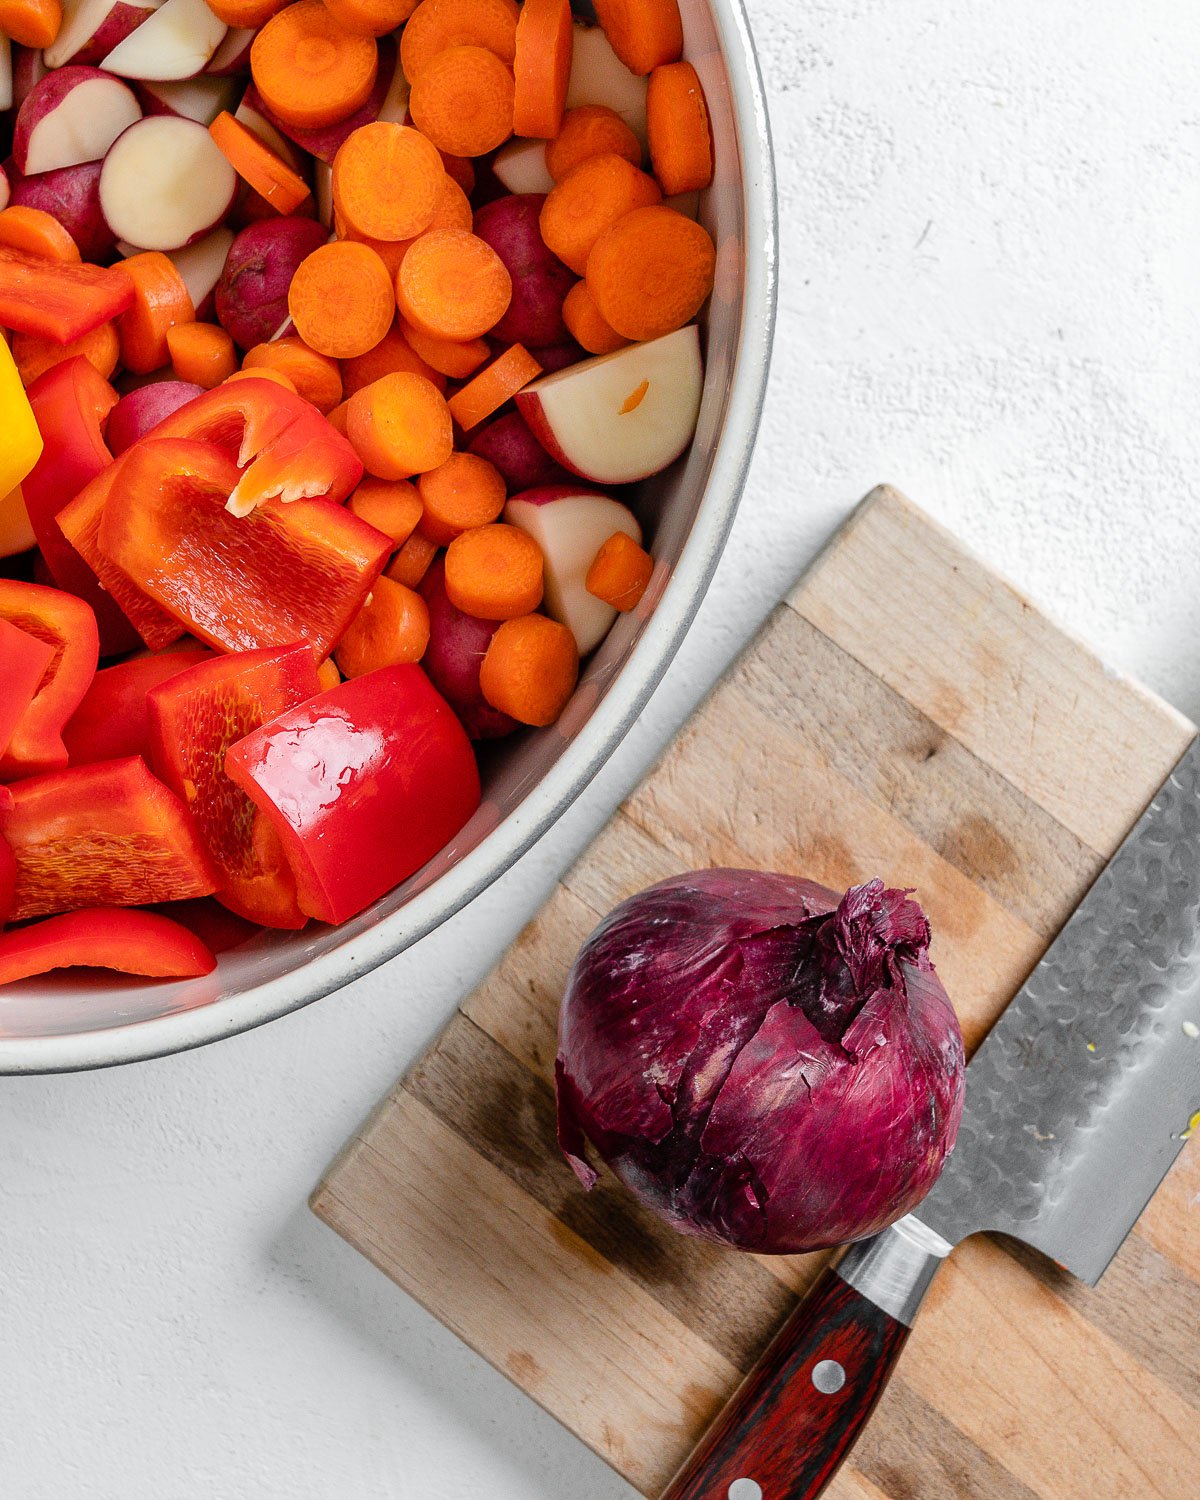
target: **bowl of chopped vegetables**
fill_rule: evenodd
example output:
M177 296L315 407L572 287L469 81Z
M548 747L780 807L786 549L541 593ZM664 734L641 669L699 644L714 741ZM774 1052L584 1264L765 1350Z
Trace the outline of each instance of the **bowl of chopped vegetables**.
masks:
M745 16L737 0L596 0L585 16L554 0L0 0L0 704L0 1072L96 1067L178 1051L263 1023L335 990L423 937L508 868L560 815L622 738L675 653L709 583L740 496L763 399L775 308L775 209L768 126Z

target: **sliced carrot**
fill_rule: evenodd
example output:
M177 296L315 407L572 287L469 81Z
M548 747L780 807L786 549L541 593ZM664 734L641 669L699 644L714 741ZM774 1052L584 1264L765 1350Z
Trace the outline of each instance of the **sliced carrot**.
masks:
M328 423L342 436L346 436L348 421L348 401L344 401L326 414Z
M267 380L280 386L298 395L295 385L282 371L269 368L239 370L228 376L223 384L232 383L243 380Z
M405 480L390 481L368 477L362 480L347 502L350 511L393 540L397 547L401 546L415 530L422 518L423 508L419 492L414 485Z
M465 531L449 543L445 564L445 588L451 604L465 613L487 620L505 620L532 613L542 601L544 583L542 551L534 539L518 527L494 522Z
M553 723L560 715L574 691L579 671L579 654L574 635L566 626L537 613L504 621L491 640L481 667L480 689L488 704L522 723L540 728Z
M661 192L655 180L624 158L611 152L583 159L548 194L539 214L539 224L544 242L555 255L579 275L585 274L589 252L606 229L632 211L661 202Z
M467 194L448 173L442 172L442 186L434 216L428 229L456 229L470 231L473 224L473 212ZM395 241L383 241L357 234L335 214L335 224L339 233L370 245L383 260L394 280L409 249L419 236Z
M333 190L335 211L350 233L384 241L399 241L417 236L430 227L442 195L446 174L437 150L417 129L378 120L354 131L337 151L333 165Z
M635 74L646 76L656 67L680 59L683 46L682 22L677 0L593 0L596 17L616 55Z
M86 358L106 381L112 376L119 362L119 340L114 322L108 322L69 343L58 343L30 334L15 332L12 338L12 355L23 384L28 386L48 369L68 359L81 355Z
M488 243L466 230L434 230L420 237L407 252L396 281L396 302L405 321L435 337L458 343L479 337L491 330L508 309L512 293L511 277L503 262Z
M525 137L550 138L557 136L562 127L573 53L573 21L570 0L524 0L517 28L514 67L515 86L513 127L516 134Z
M446 377L417 353L400 327L394 323L380 342L367 352L354 358L342 361L341 370L344 395L348 397L387 374L405 372L426 376L441 392L445 389Z
M209 7L218 18L234 29L258 29L288 4L290 0L208 0Z
M453 446L452 421L444 398L433 384L420 375L402 372L388 375L355 393L348 402L347 435L369 474L382 479L401 479L439 467L450 457Z
M223 383L238 367L238 357L232 338L224 329L214 324L192 322L175 326L167 330L166 340L173 370L179 380L194 383L207 390Z
M460 45L441 52L431 59L412 86L408 108L415 125L437 148L462 157L479 157L497 148L513 134L514 82L510 68L486 48Z
M270 18L255 37L251 50L251 71L255 84L271 112L287 125L313 129L341 122L366 102L375 84L378 66L378 47L373 38L353 34L340 25L319 0L299 0Z
M482 337L460 342L438 338L402 320L401 325L404 337L413 351L440 376L453 379L465 379L477 370L487 359L490 353L489 346Z
M326 7L334 17L348 32L375 37L381 37L393 31L407 21L417 7L419 0L325 0Z
M496 521L503 509L507 495L504 479L497 469L485 459L468 453L453 452L440 466L420 475L416 483L424 508L419 530L429 540L439 545L446 545L468 530Z
M21 206L11 206L0 212L0 244L62 263L78 263L81 259L81 254L72 236L52 215L36 208Z
M386 334L393 320L395 304L392 282L380 257L370 247L354 241L344 240L319 247L302 262L294 274L288 292L288 310L299 335L309 347L334 359L353 358L373 349Z
M54 42L62 25L63 13L60 0L0 0L0 33L23 46L34 49L46 48Z
M257 135L226 111L222 111L209 127L209 132L218 148L241 178L281 215L291 214L309 195L309 188L303 179Z
M326 414L341 402L343 394L342 375L337 361L311 348L297 335L290 335L253 347L241 361L245 369L279 369L290 379L300 395Z
M400 58L405 77L412 83L435 56L453 47L467 45L485 48L510 66L514 60L519 9L513 0L422 0L401 35Z
M634 341L651 340L684 326L695 316L714 287L716 252L712 239L702 226L670 208L660 205L636 209L605 231L597 241L587 261L587 286L602 316L620 334Z
M321 692L329 691L341 684L342 678L341 674L332 658L328 658L316 668L317 681Z
M592 354L607 354L626 346L630 341L615 331L602 316L584 280L580 280L569 290L562 306L563 319L571 335L582 348Z
M546 168L555 182L559 182L579 163L594 156L610 154L620 156L635 166L640 166L642 158L641 145L632 129L615 111L604 105L582 105L566 112L560 130L553 139L547 141L545 152Z
M681 61L656 67L650 75L646 98L648 143L652 167L664 194L668 196L703 189L711 184L714 169L712 136L706 100L696 71L689 62Z
M428 646L430 631L429 611L424 599L410 587L385 576L377 579L367 599L339 642L335 657L340 673L347 678L354 678L385 667L418 662Z
M603 543L586 574L585 585L587 591L621 612L629 612L641 601L653 572L653 558L626 533L617 531Z
M153 373L168 362L167 331L174 326L194 321L195 311L185 283L171 260L162 252L150 251L128 257L121 263L135 285L135 299L132 307L117 319L122 364L127 370L138 374Z
M490 365L448 400L451 414L462 430L467 431L478 425L541 373L542 368L536 359L520 344L513 344Z
M418 587L438 553L437 545L417 531L401 546L385 570L386 577L413 589Z

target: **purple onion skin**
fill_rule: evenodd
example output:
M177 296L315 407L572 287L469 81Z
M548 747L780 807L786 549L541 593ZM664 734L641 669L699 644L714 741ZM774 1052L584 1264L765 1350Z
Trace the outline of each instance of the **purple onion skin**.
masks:
M586 1188L597 1178L585 1155L587 1141L641 1200L682 1232L758 1253L796 1253L825 1248L873 1235L916 1207L933 1185L955 1141L963 1106L965 1060L960 1024L928 958L929 924L917 902L875 880L843 896L797 876L715 868L665 880L619 905L584 943L569 977L560 1015L557 1078L560 1147Z

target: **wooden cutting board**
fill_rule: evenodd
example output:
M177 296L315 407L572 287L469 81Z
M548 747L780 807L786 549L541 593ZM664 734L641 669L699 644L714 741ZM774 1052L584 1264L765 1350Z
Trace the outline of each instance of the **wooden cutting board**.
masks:
M972 1045L979 1042L1185 747L1194 727L1154 696L1112 672L894 490L880 489L867 499L485 982L337 1160L312 1199L314 1211L648 1496L657 1495L825 1259L757 1259L682 1238L660 1226L608 1175L586 1196L555 1151L551 1084L558 999L575 948L612 904L665 875L715 863L799 871L837 888L878 875L891 885L914 886L933 923L935 959ZM1018 1245L978 1238L963 1245L940 1274L889 1392L830 1494L840 1500L1107 1500L1200 1497L1200 1151L1186 1151L1098 1289L1084 1287Z

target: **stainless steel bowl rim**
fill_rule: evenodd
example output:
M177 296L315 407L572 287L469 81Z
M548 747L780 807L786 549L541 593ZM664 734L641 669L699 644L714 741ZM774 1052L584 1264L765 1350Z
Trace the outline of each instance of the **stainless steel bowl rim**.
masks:
M101 1068L185 1051L275 1020L352 982L429 933L500 876L550 828L620 743L667 669L699 607L718 562L744 486L765 396L777 298L777 220L772 145L760 73L742 0L711 0L739 126L746 230L742 328L729 402L702 504L669 583L636 647L585 727L526 798L481 843L430 886L365 933L251 991L196 1008L130 1024L56 1036L0 1038L0 1074L42 1073Z

